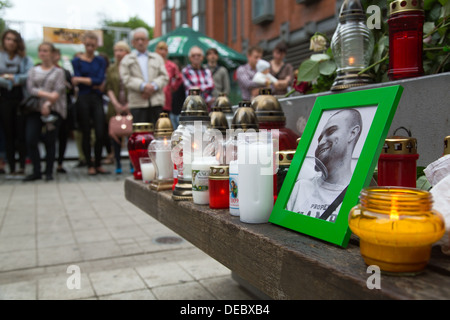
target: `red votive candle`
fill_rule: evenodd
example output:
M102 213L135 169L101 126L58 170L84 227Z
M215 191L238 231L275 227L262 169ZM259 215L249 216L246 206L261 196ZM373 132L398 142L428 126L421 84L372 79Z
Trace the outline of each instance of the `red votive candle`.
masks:
M424 74L422 57L423 53L423 35L424 13L421 7L421 1L417 0L397 0L390 3L390 18L388 19L389 29L389 68L388 75L391 80L396 80L400 79L420 76Z
M229 209L229 166L214 166L210 168L209 185L209 196L210 198L209 205L211 209Z

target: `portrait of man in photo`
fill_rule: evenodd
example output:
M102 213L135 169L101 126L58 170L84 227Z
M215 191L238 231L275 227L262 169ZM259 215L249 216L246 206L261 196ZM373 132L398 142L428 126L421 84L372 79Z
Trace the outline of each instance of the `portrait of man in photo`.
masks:
M335 222L348 186L352 178L355 160L359 157L360 150L355 153L355 147L360 139L363 127L363 119L360 112L354 108L329 111L333 114L327 119L323 115L308 152L310 156L303 165L286 206L286 210L331 222Z

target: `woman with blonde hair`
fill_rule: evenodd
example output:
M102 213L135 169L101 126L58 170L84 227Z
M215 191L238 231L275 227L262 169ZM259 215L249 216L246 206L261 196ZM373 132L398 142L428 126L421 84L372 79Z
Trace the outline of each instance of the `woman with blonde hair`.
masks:
M26 138L28 150L28 154L33 164L33 173L25 177L24 181L32 181L41 179L41 158L38 146L42 132L46 151L46 180L52 180L53 168L55 160L56 142L61 121L67 117L67 108L66 95L65 76L64 71L60 68L56 67L53 61L53 54L55 49L52 43L44 42L38 47L38 54L42 63L32 68L29 73L27 81L27 88L29 93L33 96L40 97L39 101L40 111L33 111L26 116Z
M102 152L105 129L104 131L105 115L103 106L101 86L105 78L106 68L106 62L104 58L95 54L98 47L98 39L95 33L91 32L85 32L83 43L86 51L72 61L74 75L72 78L72 84L78 87L78 98L76 107L80 129L82 136L82 149L87 162L89 175L103 174L110 173L101 167ZM91 125L93 126L95 134L95 143L94 147L95 163L91 162Z
M128 107L127 94L127 90L120 76L119 69L120 63L125 56L131 52L130 48L127 43L123 41L119 41L114 46L114 63L108 67L106 78L106 92L110 100L107 113L107 121L109 122L110 118L116 115L121 115L130 114L130 111ZM116 174L122 173L120 157L122 142L121 138L112 137L112 142L116 166Z

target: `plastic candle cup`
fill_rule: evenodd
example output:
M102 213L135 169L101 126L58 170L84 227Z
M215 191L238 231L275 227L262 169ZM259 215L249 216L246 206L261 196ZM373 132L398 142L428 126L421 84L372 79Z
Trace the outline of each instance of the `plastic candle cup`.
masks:
M209 185L209 204L211 209L229 209L229 166L210 166Z
M218 163L214 157L201 157L194 160L192 164L192 188L193 202L196 204L205 205L209 204L209 198L210 194L209 187L209 181L210 167L213 165L218 165Z
M142 174L142 178L143 182L148 184L149 183L153 180L155 179L155 168L150 158L141 157L139 160L140 162L140 166Z
M445 224L441 215L432 209L432 198L429 192L411 188L403 188L399 187L387 188L373 187L362 190L360 196L360 204L354 207L349 214L349 226L352 232L360 238L360 251L367 265L378 265L382 271L400 274L412 274L420 272L427 266L430 257L432 244L436 242L445 234Z

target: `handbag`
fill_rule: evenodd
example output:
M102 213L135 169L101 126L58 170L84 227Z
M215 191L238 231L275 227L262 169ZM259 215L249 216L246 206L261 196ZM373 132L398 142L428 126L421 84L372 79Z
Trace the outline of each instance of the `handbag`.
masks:
M40 112L40 98L36 96L29 96L25 98L22 101L19 106L21 111L23 115L27 115L34 112Z
M117 115L110 118L109 123L109 134L116 142L120 143L119 138L127 136L130 136L133 132L133 117L130 113L126 115Z

